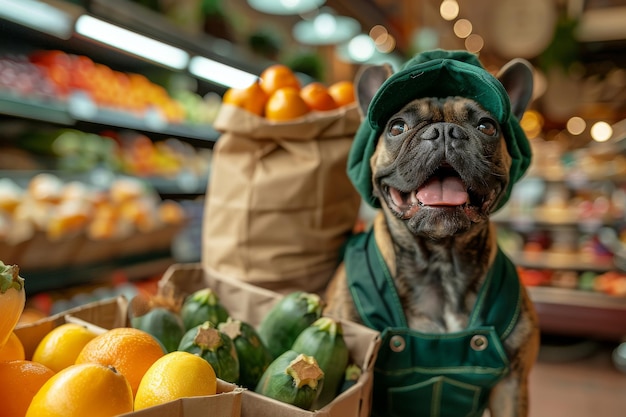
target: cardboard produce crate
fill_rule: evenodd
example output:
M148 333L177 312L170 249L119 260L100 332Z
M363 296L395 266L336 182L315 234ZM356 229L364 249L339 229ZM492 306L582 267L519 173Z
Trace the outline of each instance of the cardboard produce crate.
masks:
M24 345L26 359L31 359L37 345L49 331L58 326L67 322L79 322L88 325L98 333L112 328L127 326L128 321L127 317L128 301L123 297L118 297L105 300L93 302L85 305L72 308L58 313L32 323L24 323L16 325L15 332Z
M242 400L241 395L242 389L233 384L218 379L217 394L211 396L189 397L172 401L162 405L150 407L145 409L120 415L119 417L241 417L241 404Z
M17 325L15 332L25 346L27 360L31 358L37 344L50 330L64 323L72 322L85 325L97 333L102 333L109 329L128 326L128 301L124 296L91 303L64 311L32 323ZM186 398L176 400L160 405L129 413L123 414L124 417L241 417L242 388L218 379L217 395Z
M362 368L362 375L356 383L320 410L308 411L261 395L249 390L244 390L242 394L241 417L309 417L318 416L341 417L366 417L370 415L373 378L373 367L380 344L380 336L378 332L353 322L342 321L343 334L350 353L351 360ZM168 269L159 283L160 288L173 289L176 296L186 296L197 290L208 287L212 288L220 298L221 302L233 318L245 321L257 328L261 320L274 304L281 299L283 295L240 281L208 276L202 268L200 263L174 264Z

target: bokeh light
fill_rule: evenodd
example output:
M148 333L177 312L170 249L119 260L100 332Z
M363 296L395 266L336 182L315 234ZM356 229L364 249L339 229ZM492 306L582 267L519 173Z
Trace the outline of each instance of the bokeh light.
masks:
M465 46L466 50L472 53L477 53L481 51L484 45L484 40L480 35L476 34L470 34L465 40Z
M590 130L591 135L593 139L598 142L604 142L610 139L612 135L613 131L611 126L606 122L600 121L593 124Z
M456 36L463 39L468 37L472 32L473 28L472 24L469 20L465 19L459 19L454 23L453 30Z
M566 124L566 128L569 133L573 135L578 135L582 134L585 130L586 128L586 124L585 120L580 117L576 116L574 116L569 119Z
M440 14L442 18L449 21L453 20L457 18L460 10L459 5L456 0L443 0L440 6Z

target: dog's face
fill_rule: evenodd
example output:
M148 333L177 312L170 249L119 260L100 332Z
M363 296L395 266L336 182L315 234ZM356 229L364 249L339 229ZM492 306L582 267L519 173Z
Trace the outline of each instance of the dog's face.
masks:
M378 148L372 160L374 176L374 192L392 214L406 223L406 227L415 235L426 235L433 238L451 236L465 231L474 223L485 221L499 200L508 183L510 159L497 120L475 102L469 99L455 97L446 99L426 98L411 102L389 120L380 139Z
M490 214L497 206L507 188L511 161L501 129L495 117L473 100L461 97L421 98L410 102L388 119L371 161L373 176L373 194L379 198L388 217L404 224L411 234L436 239L454 236L466 232L475 224L487 222ZM366 71L357 79L359 101L364 114L375 91L370 91L390 74L384 75L379 71L375 74ZM522 104L525 109L532 87L532 78L512 77L514 81L515 88L511 88L511 98L519 96L522 88L526 102ZM516 102L516 109L521 104Z

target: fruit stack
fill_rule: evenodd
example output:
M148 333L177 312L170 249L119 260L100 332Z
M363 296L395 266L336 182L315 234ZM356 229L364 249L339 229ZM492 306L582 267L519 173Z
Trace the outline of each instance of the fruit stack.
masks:
M0 332L5 343L0 344L0 397L3 406L0 410L1 417L81 416L112 417L146 409L145 416L175 415L153 407L178 400L201 397L205 400L215 396L214 404L207 404L216 410L215 417L238 415L237 402L231 397L239 395L240 389L217 379L211 364L197 355L180 351L168 353L158 339L146 332L126 325L126 301L122 298L107 300L72 309L59 314L32 322L17 322L23 310L25 298L24 287L28 280L20 277L18 266L0 264L1 301L7 315ZM196 417L192 414L180 414L181 417Z
M265 118L270 121L283 122L296 119L314 111L328 111L352 104L355 100L354 87L352 81L338 81L329 86L316 81L303 86L294 72L287 66L280 64L275 64L266 68L255 82L245 88L232 88L226 91L223 98L223 103L233 105L244 109L254 114Z

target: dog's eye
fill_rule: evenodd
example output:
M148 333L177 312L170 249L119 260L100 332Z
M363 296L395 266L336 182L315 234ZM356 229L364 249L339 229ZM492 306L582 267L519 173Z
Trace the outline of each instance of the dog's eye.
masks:
M477 126L477 129L483 133L490 136L496 136L498 132L497 128L496 123L488 119L481 119Z
M407 131L408 130L408 126L404 121L400 120L397 120L390 123L388 133L392 136L396 136L401 134Z

